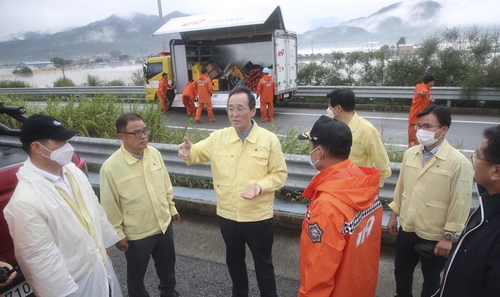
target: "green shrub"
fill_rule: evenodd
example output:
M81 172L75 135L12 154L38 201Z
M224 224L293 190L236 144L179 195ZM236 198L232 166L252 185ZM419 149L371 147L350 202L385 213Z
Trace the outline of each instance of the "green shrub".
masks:
M60 78L55 81L54 80L53 86L56 87L74 87L76 86L74 82L70 79L65 77L61 78Z
M144 86L144 77L142 69L133 70L130 78L133 86Z
M86 86L101 86L103 85L103 81L97 76L95 76L88 74L86 80L87 81L83 84Z
M0 80L0 88L29 88L30 86L30 84L26 82L18 80Z
M25 66L20 69L13 70L12 73L15 75L23 77L28 77L33 76L33 72L29 67Z
M121 79L117 79L113 80L106 82L105 83L106 86L126 86L125 82Z

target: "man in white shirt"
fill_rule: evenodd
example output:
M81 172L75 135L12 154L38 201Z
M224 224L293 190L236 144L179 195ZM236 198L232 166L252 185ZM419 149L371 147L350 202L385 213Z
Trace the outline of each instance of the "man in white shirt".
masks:
M19 181L14 193L4 210L5 218L8 224L10 233L13 239L16 257L26 279L37 297L70 296L74 297L95 296L121 297L122 293L108 254L108 248L121 239L108 220L86 176L71 161L74 151L68 140L79 132L67 129L56 119L47 115L35 114L26 119L22 126L20 137L23 149L28 154L28 158L17 174Z

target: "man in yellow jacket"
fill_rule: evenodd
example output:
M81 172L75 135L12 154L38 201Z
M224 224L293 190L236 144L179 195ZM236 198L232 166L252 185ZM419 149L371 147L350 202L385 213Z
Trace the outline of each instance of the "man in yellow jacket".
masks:
M189 165L199 164L210 161L215 193L217 200L217 211L221 232L226 245L226 261L233 284L232 296L248 296L248 279L245 261L245 243L249 247L254 259L258 285L262 296L277 296L273 262L272 263L273 228L272 224L274 193L283 186L288 172L279 140L275 134L258 126L252 118L256 112L256 101L252 91L245 87L236 87L229 95L227 111L232 126L213 132L208 138L192 145L187 138L178 147L179 156Z
M456 232L462 231L470 210L472 193L473 169L470 161L460 152L451 146L445 138L447 132L451 124L451 116L449 110L442 106L430 105L417 114L418 122L415 126L416 134L420 144L409 148L404 155L399 176L394 193L394 200L389 205L392 211L387 227L390 233L397 236L396 241L395 269L396 289L397 297L412 296L412 285L414 268L420 260L424 279L421 297L430 297L438 290L440 283L440 274L449 255ZM415 250L426 246L431 246L429 256L423 256ZM400 224L399 230L397 219L398 215Z
M304 217L300 242L300 283L299 297L371 297L375 296L379 263L382 220L382 207L378 197L380 173L374 169L354 165L348 158L353 139L350 129L345 123L322 115L315 123L310 132L300 135L298 139L308 139L310 143L310 163L320 172L315 175L303 193L303 197L311 200Z
M353 141L349 158L353 163L359 166L373 167L380 171L380 187L384 186L384 180L391 176L392 172L390 166L390 161L386 150L381 138L379 131L368 121L358 115L355 111L355 93L349 88L340 88L330 92L326 95L329 105L327 111L329 116L339 120L348 125L352 133Z
M160 279L159 289L162 297L175 297L180 295L175 291L176 282L175 275L175 254L172 222L180 222L180 217L173 201L173 192L171 182L160 152L155 148L148 146L148 135L150 131L143 119L137 114L123 114L116 120L116 128L118 136L123 143L121 147L106 160L100 169L100 183L101 203L110 221L121 239L116 245L119 250L124 252L127 260L127 289L130 297L140 297L149 296L144 285L144 278L151 255L155 262L156 272Z

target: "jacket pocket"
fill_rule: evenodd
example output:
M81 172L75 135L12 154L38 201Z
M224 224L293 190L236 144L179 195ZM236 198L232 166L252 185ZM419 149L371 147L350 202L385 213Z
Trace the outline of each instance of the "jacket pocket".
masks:
M139 234L151 230L152 222L154 219L152 216L151 210L146 206L137 207L123 208L123 218L124 232L127 234Z

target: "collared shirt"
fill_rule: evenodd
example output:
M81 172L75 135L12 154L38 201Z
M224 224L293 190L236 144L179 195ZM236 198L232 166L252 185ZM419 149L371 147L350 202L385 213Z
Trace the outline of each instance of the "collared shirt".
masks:
M450 145L445 138L433 159L432 157L422 169L423 160L422 145L412 147L405 152L398 180L394 193L394 200L388 206L399 216L402 229L406 232L414 232L421 238L436 241L441 240L444 230L452 232L458 232L462 231L470 210L472 193L473 169L470 161L461 153Z
M111 155L102 165L100 173L100 181L101 203L110 221L121 238L126 237L130 240L139 240L157 234L165 232L173 216L177 213L173 200L173 192L171 182L160 152L152 147L148 147L144 150L142 162L130 154L123 146Z
M273 204L275 191L283 187L288 172L282 151L280 141L274 133L260 127L254 121L254 126L243 142L233 127L225 128L214 132L206 139L192 145L190 155L185 162L189 165L199 164L210 161L215 193L217 200L217 214L224 218L239 222L253 222L273 218ZM258 184L261 188L261 194L250 200L240 197L252 184Z
M422 167L424 167L430 158L434 155L435 155L442 143L441 143L438 145L430 151L428 153L425 149L425 146L422 146L423 159L423 163Z
M251 126L249 130L248 130L246 134L240 134L237 130L236 132L242 141L242 146L244 143L244 141L248 136L252 130L252 129L254 125L254 121L255 120L251 119Z
M358 116L356 112L355 112L348 125L352 133L353 141L349 158L355 165L373 168L375 168L380 171L380 180L379 185L381 188L384 184L384 180L391 176L392 172L390 168L390 161L386 150L381 138L381 136L377 129L368 121Z
M135 158L139 160L140 161L142 161L142 157L131 152L125 149L127 152Z
M67 193L69 194L72 199L76 201L75 195L73 189L72 189L67 175L66 170L63 166L62 171L62 178L61 176L52 174L37 167L35 167L46 179L50 181L56 186L62 189Z

